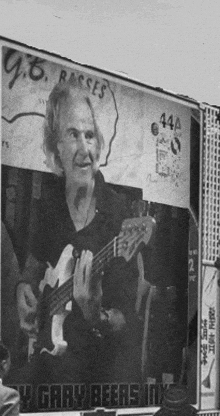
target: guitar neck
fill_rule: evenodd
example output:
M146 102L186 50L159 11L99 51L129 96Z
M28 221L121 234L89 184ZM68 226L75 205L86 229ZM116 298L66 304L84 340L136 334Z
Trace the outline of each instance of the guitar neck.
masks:
M92 264L92 272L91 270L92 277L97 274L100 274L104 268L113 258L118 256L118 237L116 237L110 242L101 250L94 256ZM71 276L64 284L53 291L51 295L50 302L50 316L52 316L58 312L61 307L62 307L72 299L73 295L73 276Z
M136 252L142 243L146 244L150 241L155 225L155 220L149 216L137 218L125 219L122 224L121 230L118 236L111 241L100 251L94 256L92 266L92 276L93 276L102 272L106 264L114 258L121 256L128 262ZM63 306L73 298L73 276L71 276L66 282L56 289L54 289L48 300L49 310L50 316L54 315Z

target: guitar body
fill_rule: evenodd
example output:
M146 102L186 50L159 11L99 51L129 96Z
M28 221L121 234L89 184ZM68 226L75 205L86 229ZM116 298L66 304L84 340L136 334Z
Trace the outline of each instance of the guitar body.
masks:
M40 351L40 353L47 352L52 355L62 355L65 351L67 347L67 343L63 337L63 324L66 317L70 312L72 307L72 302L70 301L63 306L62 301L60 307L54 315L52 312L51 305L49 301L52 295L54 296L54 292L72 277L72 274L74 266L74 259L72 255L73 251L73 247L70 243L64 249L58 262L56 267L53 269L50 265L46 270L44 278L41 282L39 287L41 294L38 317L39 331L37 343L37 347ZM58 304L59 299L57 301Z
M65 351L67 347L67 343L63 337L63 324L66 317L72 309L73 287L73 273L75 265L75 260L73 256L73 246L69 243L64 249L55 268L49 266L46 271L44 278L41 282L39 287L41 294L38 311L38 322L39 332L35 348L41 353L46 352L52 355L62 355ZM116 257L123 257L128 262L138 250L142 243L148 244L152 235L156 223L152 217L148 216L139 218L125 219L122 225L121 232L98 253L94 256L91 273L91 278L97 274L101 273L105 265L112 259Z

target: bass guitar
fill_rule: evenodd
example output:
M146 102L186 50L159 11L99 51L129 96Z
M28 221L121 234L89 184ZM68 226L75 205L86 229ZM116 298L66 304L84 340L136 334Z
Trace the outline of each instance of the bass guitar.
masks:
M65 351L67 347L67 343L63 337L63 324L66 317L71 310L73 294L73 275L74 265L76 260L74 256L74 247L69 243L64 249L55 268L49 266L46 271L44 278L41 282L39 287L41 294L38 304L38 311L37 315L39 331L36 343L33 350L37 349L41 353L45 351L53 355L62 355ZM99 252L94 256L91 270L92 276L102 273L106 264L116 257L123 257L128 262L140 248L142 244L148 245L152 235L155 225L155 220L150 216L127 219L123 221L120 233Z

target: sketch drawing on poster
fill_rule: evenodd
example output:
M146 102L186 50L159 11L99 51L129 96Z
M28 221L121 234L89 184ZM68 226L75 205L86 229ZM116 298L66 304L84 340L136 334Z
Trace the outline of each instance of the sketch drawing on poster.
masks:
M185 207L189 207L189 146L191 109L168 100L159 98L135 89L99 78L93 74L84 72L78 67L74 69L62 66L44 59L20 52L16 50L3 48L3 99L4 103L2 112L3 128L5 138L3 144L3 160L9 165L14 165L28 169L47 170L42 149L42 127L48 95L55 83L66 81L72 78L77 79L79 84L88 88L98 124L105 140L105 146L101 154L100 165L107 181L124 185L144 188L144 199ZM27 158L27 154L35 154L34 158Z

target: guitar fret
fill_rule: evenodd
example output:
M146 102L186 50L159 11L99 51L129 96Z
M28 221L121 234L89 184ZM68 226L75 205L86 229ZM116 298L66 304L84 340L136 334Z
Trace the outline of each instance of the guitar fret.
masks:
M115 237L114 239L113 250L113 254L115 258L116 256L116 251L117 237Z
M52 293L53 298L50 305L50 316L54 315L57 311L69 301L72 299L73 285L73 281L71 277L70 279L65 282L60 288L56 289L56 293Z
M140 218L125 220L122 226L122 230L118 237L116 237L94 256L91 270L92 278L95 274L103 272L105 264L110 262L114 257L123 256L128 261L137 250L141 242L145 242L146 245L150 239L155 223L151 216ZM42 302L43 306L49 306L49 315L51 316L58 312L69 301L73 298L73 283L74 273L67 281L59 287L53 290L48 297L43 297Z
M59 309L72 299L73 295L73 281L72 277L68 280L60 287L54 290L51 295L52 299L50 302L50 316L53 316L57 311L58 313ZM113 245L111 246L106 251L106 252L99 254L99 253L94 257L92 267L92 277L96 274L102 271L104 264L109 262L114 256L114 249Z

